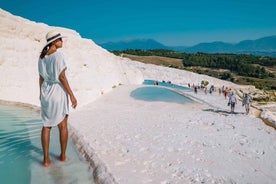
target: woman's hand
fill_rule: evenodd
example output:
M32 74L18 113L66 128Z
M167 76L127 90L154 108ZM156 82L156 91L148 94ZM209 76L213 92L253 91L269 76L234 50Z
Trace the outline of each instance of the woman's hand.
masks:
M74 95L70 95L70 98L72 105L71 105L73 109L74 107L74 110L77 106L77 100Z

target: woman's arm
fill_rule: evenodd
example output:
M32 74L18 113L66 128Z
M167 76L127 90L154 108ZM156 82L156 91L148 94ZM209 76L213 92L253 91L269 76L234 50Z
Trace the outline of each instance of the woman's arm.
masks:
M65 90L65 91L69 94L73 109L74 107L75 109L77 105L77 101L71 89L66 76L65 73L66 68L60 73L59 78L59 79Z

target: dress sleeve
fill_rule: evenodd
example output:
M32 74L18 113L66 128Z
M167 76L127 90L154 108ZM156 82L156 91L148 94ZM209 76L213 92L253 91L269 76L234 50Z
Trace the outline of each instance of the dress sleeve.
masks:
M38 71L40 75L42 72L41 60L39 58L38 63Z
M45 70L42 64L42 60L40 58L38 61L38 68L39 76L40 74L43 78L44 76L44 72L45 74L44 70Z
M58 78L60 74L67 66L63 55L63 54L59 52L57 55L57 67L56 72Z

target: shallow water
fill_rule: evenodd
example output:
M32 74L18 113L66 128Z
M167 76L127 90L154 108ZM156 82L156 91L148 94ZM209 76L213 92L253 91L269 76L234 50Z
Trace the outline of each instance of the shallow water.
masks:
M191 102L193 102L192 100L178 93L168 89L162 87L152 86L145 86L147 87L142 87L138 88L131 92L130 96L134 98L139 100L150 101L159 101L166 102L183 104Z
M18 183L23 184L37 183L41 184L45 183L58 184L79 183L83 184L90 183L94 183L93 178L92 170L89 169L89 165L84 158L80 157L70 138L69 140L67 150L67 158L66 162L60 162L58 158L60 153L58 128L56 127L52 128L51 136L50 149L51 164L50 167L46 168L42 166L43 153L41 148L40 135L42 125L40 121L40 115L34 111L21 107L16 107L8 105L0 105L0 173L1 183L18 184Z
M176 89L178 89L188 91L186 90L191 90L190 88L182 86L167 82L162 82L158 81L158 86L162 86L171 88ZM154 85L154 82L156 81L152 80L144 80L143 84L146 85Z

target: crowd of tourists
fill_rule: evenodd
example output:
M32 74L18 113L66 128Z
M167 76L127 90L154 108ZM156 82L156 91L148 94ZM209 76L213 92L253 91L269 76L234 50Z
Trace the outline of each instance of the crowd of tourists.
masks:
M194 89L194 93L197 94L199 90L204 91L204 92L206 95L208 94L212 95L213 93L218 91L219 95L223 95L225 99L228 99L228 103L227 104L230 108L230 112L233 113L235 112L235 107L238 101L238 98L233 89L224 86L217 88L216 89L214 85L210 85L209 89L208 90L207 86L201 85L197 85L191 84L193 85L188 84L188 87ZM243 106L245 107L245 114L248 115L250 110L251 102L252 101L249 95L245 93L243 93L243 95L241 99L242 105Z

